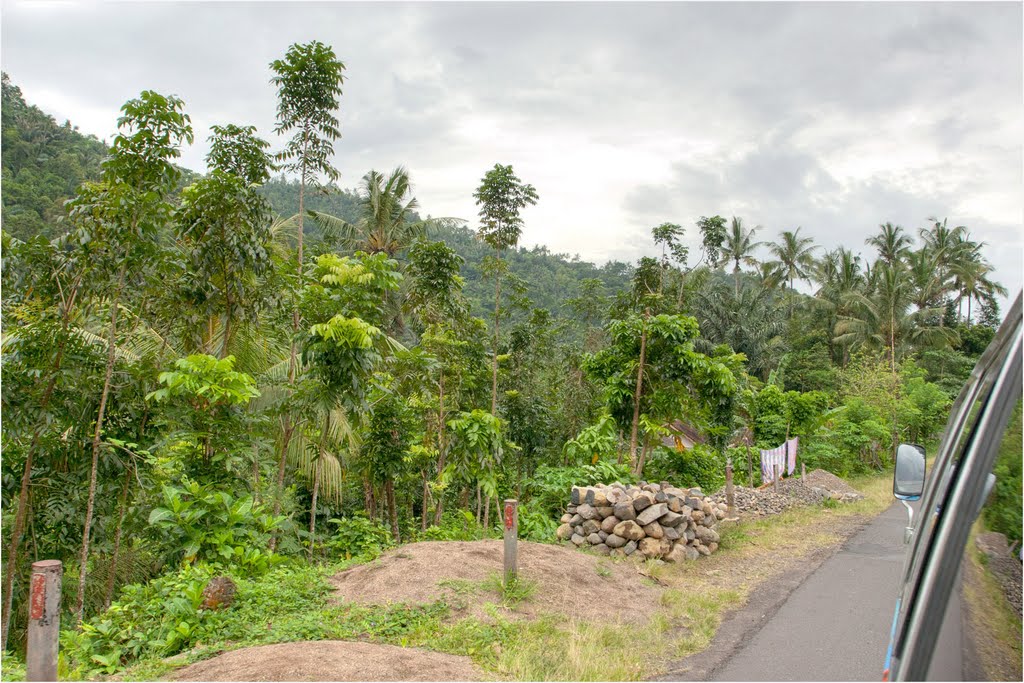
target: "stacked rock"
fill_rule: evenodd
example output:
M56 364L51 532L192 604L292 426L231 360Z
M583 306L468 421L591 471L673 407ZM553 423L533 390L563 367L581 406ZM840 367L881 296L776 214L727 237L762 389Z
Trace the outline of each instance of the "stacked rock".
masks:
M718 548L719 534L714 528L719 520L725 518L727 507L704 495L699 488L681 489L666 483L648 483L643 481L636 485L614 484L572 488L571 501L556 533L559 540L570 541L578 547L587 547L601 555L629 556L636 552L649 559L656 558L671 562L696 559L701 555L709 555Z

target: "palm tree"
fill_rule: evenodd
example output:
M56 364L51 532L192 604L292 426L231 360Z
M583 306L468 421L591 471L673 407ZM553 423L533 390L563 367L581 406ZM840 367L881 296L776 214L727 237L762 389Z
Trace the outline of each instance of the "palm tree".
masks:
M781 243L775 243L769 244L769 249L778 260L774 262L778 269L780 274L787 281L790 292L789 317L792 317L793 297L793 278L808 279L813 263L812 252L819 247L813 245L813 237L799 237L800 228L799 226L796 231L783 231Z
M912 238L907 235L901 226L887 222L879 226L880 232L876 235L868 238L865 243L874 247L878 250L880 259L891 266L896 266L908 252L912 244Z
M939 348L951 344L957 336L950 330L929 323L942 313L941 307L929 307L911 311L915 292L912 280L903 267L882 262L876 263L866 291L854 291L843 297L849 313L841 317L836 327L835 343L874 349L885 349L894 373L897 359L908 347Z
M308 213L323 231L328 240L338 242L343 249L352 250L358 249L371 253L383 252L393 257L431 229L445 225L453 225L461 223L460 219L446 218L434 218L420 219L416 212L419 207L418 201L412 194L412 185L407 170L399 165L386 177L374 169L363 176L359 190L360 218L353 224L341 218L314 211Z
M812 304L826 313L828 320L828 345L835 361L835 330L840 318L851 314L848 304L849 295L854 292L862 291L865 286L865 281L862 271L860 256L845 248L841 247L827 253L813 267L813 276L818 285ZM848 348L842 346L839 361L844 367L848 357Z
M934 254L938 266L945 271L954 259L956 251L960 246L960 241L967 232L966 226L947 227L947 218L940 221L934 217L927 219L933 222L933 227L929 229L921 228L919 233L926 247Z
M919 311L928 308L941 308L943 296L949 289L949 281L941 265L942 261L942 252L925 247L916 251L910 252L907 258L908 273L913 289L912 301Z
M954 241L955 246L952 253L949 269L953 279L953 289L958 292L958 307L962 310L963 299L967 298L967 324L971 325L972 315L972 300L983 302L994 301L996 294L1007 295L1006 288L988 277L994 268L982 257L981 250L985 243L972 241L968 233L964 230Z
M785 325L780 308L776 304L771 290L763 287L744 286L738 297L731 293L723 282L697 294L695 311L700 325L701 336L694 342L697 349L704 353L711 353L717 344L728 344L733 350L746 354L750 373L766 380L770 371L776 367L785 350L784 334Z
M739 299L739 275L741 262L750 266L755 266L757 261L752 254L755 249L765 243L752 241L755 234L759 228L757 227L746 230L743 226L742 219L734 216L731 222L730 230L722 247L718 265L723 265L731 261L734 263L735 296Z

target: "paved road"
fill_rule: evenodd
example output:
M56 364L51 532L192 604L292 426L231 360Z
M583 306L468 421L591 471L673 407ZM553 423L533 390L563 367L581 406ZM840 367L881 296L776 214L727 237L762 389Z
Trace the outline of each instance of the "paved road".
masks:
M728 681L880 681L889 635L897 586L900 579L904 561L903 530L906 523L906 511L901 504L895 504L850 540L839 552L823 564L796 589L774 615L766 615L766 623L722 666L713 673L711 680ZM963 681L962 641L959 594L955 593L950 604L928 680Z

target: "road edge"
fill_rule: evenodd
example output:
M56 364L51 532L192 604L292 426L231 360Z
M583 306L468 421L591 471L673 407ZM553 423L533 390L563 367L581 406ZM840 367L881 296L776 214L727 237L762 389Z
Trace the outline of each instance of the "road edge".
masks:
M668 663L666 672L648 680L661 681L709 681L721 666L768 622L800 585L823 564L846 546L850 539L865 528L875 517L870 517L853 524L843 532L843 537L831 545L815 549L793 568L771 581L763 582L751 591L749 598L742 606L726 612L721 623L710 644L703 651Z

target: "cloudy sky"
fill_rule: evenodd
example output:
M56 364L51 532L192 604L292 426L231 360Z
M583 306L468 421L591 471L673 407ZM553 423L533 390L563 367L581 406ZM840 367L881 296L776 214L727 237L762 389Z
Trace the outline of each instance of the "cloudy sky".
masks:
M1024 95L1022 91L1022 3L464 3L106 3L3 0L1 65L33 104L109 140L120 104L147 88L182 96L197 131L197 143L183 153L184 165L202 172L210 124L253 123L271 141L276 102L268 65L293 43L317 39L331 45L347 66L336 160L344 186L353 187L368 169L409 168L425 213L465 218L476 228L472 191L493 163L512 164L521 178L537 187L541 202L525 213L524 246L540 244L590 260L631 259L654 251L649 228L667 220L682 224L696 241L694 222L700 215L740 216L766 239L799 226L827 249L842 244L858 249L881 222L892 221L916 232L933 215L970 227L1012 295L1022 284Z

